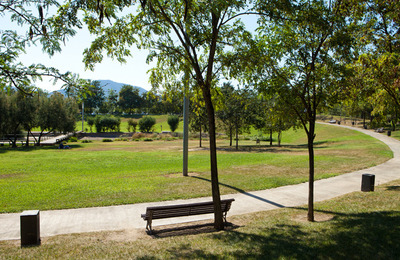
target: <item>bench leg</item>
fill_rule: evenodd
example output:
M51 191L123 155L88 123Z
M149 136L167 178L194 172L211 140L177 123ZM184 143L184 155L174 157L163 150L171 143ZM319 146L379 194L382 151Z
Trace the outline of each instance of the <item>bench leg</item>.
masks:
M152 234L152 229L151 224L152 226L152 220L148 219L150 220L147 220L147 222L146 229L150 232L148 233Z

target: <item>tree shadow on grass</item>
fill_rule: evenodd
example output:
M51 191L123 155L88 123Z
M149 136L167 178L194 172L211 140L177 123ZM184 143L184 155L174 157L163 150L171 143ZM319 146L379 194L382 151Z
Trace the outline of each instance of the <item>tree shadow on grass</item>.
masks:
M9 152L16 152L14 151L21 152L30 152L39 150L69 150L67 149L59 149L58 146L59 145L51 145L47 146L28 146L30 147L22 146L23 147L20 146L15 148L7 147L0 147L0 154L3 154ZM71 149L81 148L83 146L79 144L68 144L68 145L70 148Z
M226 184L219 182L219 185L221 185L237 191L245 195L256 199L272 205L280 208L284 208L285 206L281 204L274 202L250 193L245 191L245 190L239 188ZM209 182L211 182L211 180L201 177L196 176L192 176L190 177Z
M379 211L370 213L348 214L329 212L331 214L335 214L335 218L329 222L319 223L303 223L293 222L289 224L285 222L253 228L249 226L245 231L239 230L230 230L211 235L211 244L222 250L199 250L188 243L169 250L174 258L188 258L211 259L223 258L244 259L400 259L400 211Z
M388 186L387 189L389 191L400 191L400 186Z
M283 145L279 146L275 145L272 146L268 145L239 145L238 149L237 151L235 146L221 146L216 149L222 151L237 152L242 152L271 153L278 153L291 152L295 150L307 150L309 145L305 144L300 144L298 145ZM321 149L328 148L328 145L324 145L328 143L329 142L327 141L317 141L319 142L314 142L315 147L313 148L317 149Z
M151 236L154 238L160 238L180 236L202 234L219 232L214 228L214 223L207 222L209 223L199 223L193 224L187 223L170 225L166 226L160 226L154 228ZM238 228L239 226L235 225L231 223L227 222L225 225L225 230L233 230Z

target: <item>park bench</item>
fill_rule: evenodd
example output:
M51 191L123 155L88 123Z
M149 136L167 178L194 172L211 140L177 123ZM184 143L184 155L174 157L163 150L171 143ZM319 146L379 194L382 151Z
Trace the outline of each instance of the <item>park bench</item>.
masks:
M146 214L141 214L141 216L147 223L146 228L152 235L152 219L160 219L167 218L188 216L205 214L214 213L214 206L212 201L208 202L204 202L187 204L174 205L160 206L146 207ZM234 199L226 199L221 201L221 206L223 214L224 221L226 222L226 215L229 210Z

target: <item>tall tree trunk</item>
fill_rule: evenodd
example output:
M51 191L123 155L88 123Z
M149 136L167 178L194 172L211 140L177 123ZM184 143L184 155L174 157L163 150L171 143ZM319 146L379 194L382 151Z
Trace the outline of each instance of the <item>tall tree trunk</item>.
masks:
M217 160L216 141L215 118L214 108L212 103L211 96L210 87L203 87L203 94L207 110L208 115L209 127L209 137L210 153L211 171L211 175L212 195L214 206L214 228L218 230L223 230L224 228L223 216L221 207L221 203L219 185L218 177Z
M200 123L200 132L199 145L201 149L202 146L202 126Z
M272 130L270 130L270 146L272 146Z
M278 132L278 147L281 147L281 144L282 132L280 129Z
M314 171L315 173L314 166L314 149L313 145L315 136L315 120L314 122L310 122L310 126L309 131L307 134L308 140L309 163L309 186L308 207L308 213L307 217L308 221L314 221Z
M232 128L230 125L229 130L230 144L230 148L232 145L233 133L232 132Z
M238 151L238 127L235 128L236 142L236 151Z

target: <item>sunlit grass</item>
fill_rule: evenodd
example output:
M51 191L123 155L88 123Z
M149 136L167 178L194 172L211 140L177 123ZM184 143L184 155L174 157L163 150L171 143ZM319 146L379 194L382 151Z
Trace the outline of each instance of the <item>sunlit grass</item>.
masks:
M33 208L41 210L111 205L198 197L211 195L209 165L209 154L207 142L202 143L206 148L198 149L198 140L190 140L189 167L190 177L182 177L182 140L143 142L125 141L106 143L96 141L92 143L69 143L72 149L60 150L55 147L43 148L24 148L12 149L0 148L0 212L17 212ZM239 151L235 151L226 140L218 140L218 167L222 194L264 189L305 182L308 178L308 155L302 130L285 132L282 147L270 146L264 142L260 145L255 145L254 141L241 141ZM357 132L330 126L318 126L316 145L316 179L325 178L379 164L392 157L392 153L387 146L372 138Z

